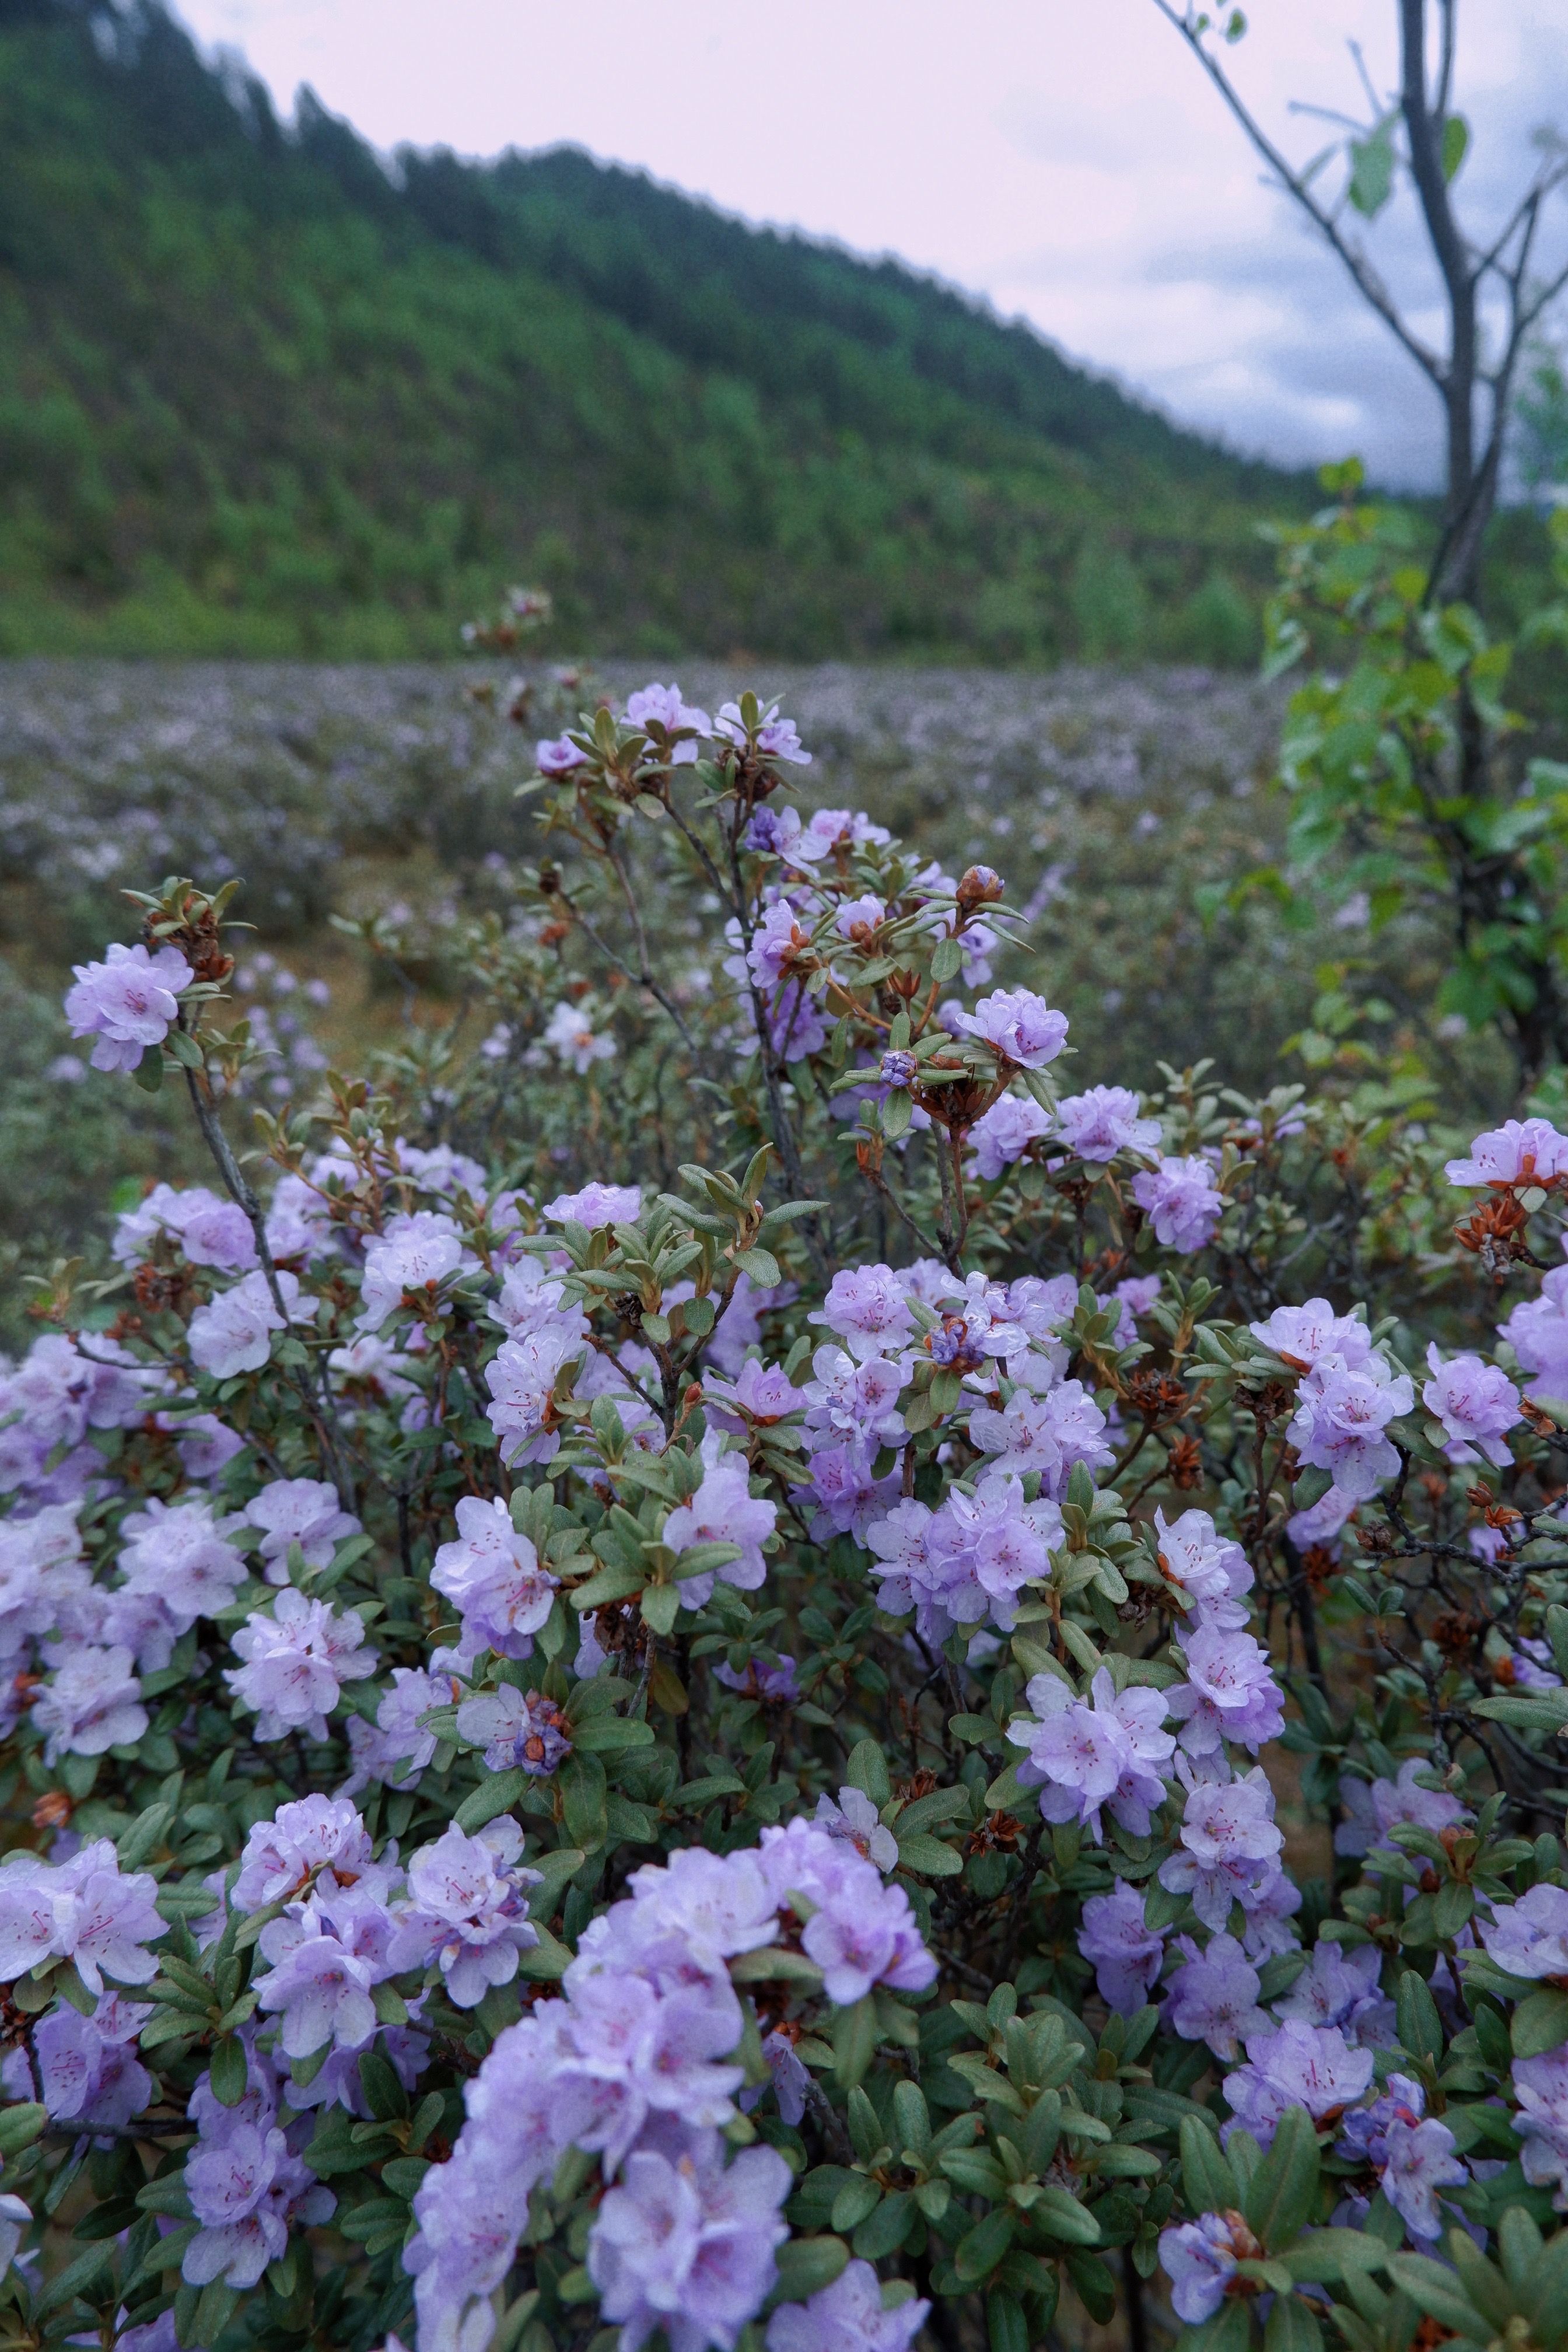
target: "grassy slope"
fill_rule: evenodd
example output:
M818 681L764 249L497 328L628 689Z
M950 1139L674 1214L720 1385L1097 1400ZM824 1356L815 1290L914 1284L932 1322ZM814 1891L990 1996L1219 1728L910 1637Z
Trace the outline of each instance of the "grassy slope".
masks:
M1216 454L1067 364L1046 346L900 269L745 229L683 199L566 151L478 168L408 154L395 189L348 129L310 107L286 139L258 90L227 91L153 9L122 17L114 52L71 0L0 0L0 649L376 654L448 648L454 622L510 576L540 577L557 593L565 634L655 655L687 647L809 656L835 651L973 652L993 658L1149 653L1244 660L1268 564L1255 520L1302 499L1299 484Z

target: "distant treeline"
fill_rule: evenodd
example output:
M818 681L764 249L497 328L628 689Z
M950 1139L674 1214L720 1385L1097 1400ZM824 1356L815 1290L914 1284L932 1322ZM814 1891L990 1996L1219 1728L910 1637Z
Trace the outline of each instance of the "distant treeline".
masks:
M475 167L444 152L399 152L392 171L306 91L284 127L258 81L210 66L152 0L103 10L74 0L0 1L0 651L87 649L379 656L451 649L456 622L516 578L553 592L562 638L657 656L688 649L811 657L843 652L1012 660L1168 657L1235 665L1251 658L1271 562L1258 521L1306 508L1311 486L1215 449L1066 362L1038 337L900 268L763 232L567 148Z

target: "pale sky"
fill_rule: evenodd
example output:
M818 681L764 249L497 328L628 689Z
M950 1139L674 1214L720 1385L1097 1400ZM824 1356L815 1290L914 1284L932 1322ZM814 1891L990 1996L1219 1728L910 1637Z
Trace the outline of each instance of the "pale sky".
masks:
M179 14L204 44L238 47L287 112L300 81L379 147L447 144L469 156L573 142L758 222L798 228L872 256L889 253L1029 320L1061 347L1238 447L1300 463L1361 452L1385 481L1431 479L1437 445L1436 399L1300 225L1287 199L1268 190L1239 129L1149 0L177 0ZM1501 219L1500 204L1528 173L1538 126L1568 123L1568 0L1464 0L1459 102L1475 133L1458 189L1479 229ZM1250 33L1227 58L1264 124L1297 161L1310 157L1333 133L1287 110L1291 98L1363 114L1350 41L1360 40L1375 89L1389 92L1395 74L1394 0L1255 0ZM1412 300L1418 324L1438 324L1410 212L1385 214L1368 240L1386 279ZM1568 256L1568 205L1559 199L1551 245Z

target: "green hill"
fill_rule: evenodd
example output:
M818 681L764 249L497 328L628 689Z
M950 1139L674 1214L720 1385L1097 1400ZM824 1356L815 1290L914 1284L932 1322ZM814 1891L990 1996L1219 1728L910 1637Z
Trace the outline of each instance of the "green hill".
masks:
M1254 524L1306 499L1301 483L1217 451L1065 361L1039 337L898 266L763 232L567 148L479 165L405 150L392 169L304 92L293 125L280 126L259 83L212 69L153 0L101 10L81 0L0 0L0 652L87 650L368 656L451 650L456 622L517 578L555 593L562 638L653 656L688 649L811 657L841 652L1036 659L1069 654L1247 659L1268 560Z

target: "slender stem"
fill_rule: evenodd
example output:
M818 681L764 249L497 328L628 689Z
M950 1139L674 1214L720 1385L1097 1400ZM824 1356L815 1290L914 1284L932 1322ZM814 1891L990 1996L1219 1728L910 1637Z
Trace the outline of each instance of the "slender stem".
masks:
M185 1071L188 1093L199 1129L231 1197L251 1224L259 1265L282 1328L287 1332L292 1320L283 1296L267 1235L265 1215L260 1203L233 1152L223 1129L206 1077L187 1066ZM320 1397L313 1400L306 1384L300 1383L300 1395L317 1425L326 1460L342 1509L352 1510L353 1496L342 1458L342 1444L324 1352L315 1359Z

